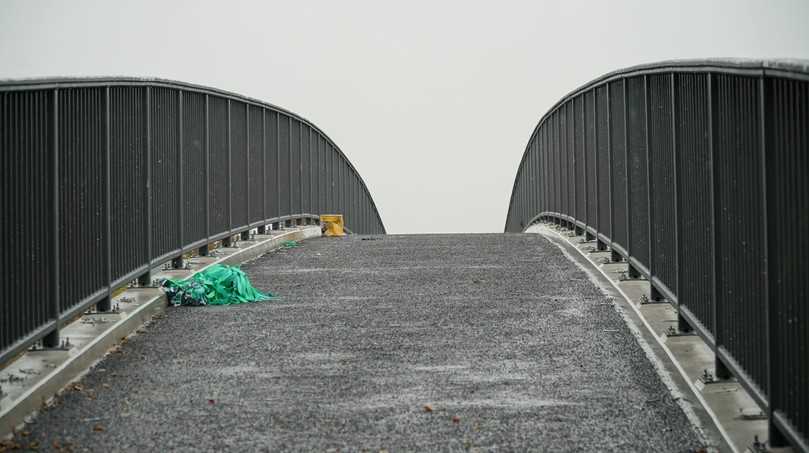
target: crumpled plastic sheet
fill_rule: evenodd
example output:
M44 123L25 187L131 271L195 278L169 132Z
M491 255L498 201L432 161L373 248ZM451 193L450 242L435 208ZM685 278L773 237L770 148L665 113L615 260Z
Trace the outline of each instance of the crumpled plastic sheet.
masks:
M174 306L194 306L239 304L278 299L271 293L264 294L253 287L245 273L236 267L218 264L209 267L185 280L166 279L162 285L170 304Z

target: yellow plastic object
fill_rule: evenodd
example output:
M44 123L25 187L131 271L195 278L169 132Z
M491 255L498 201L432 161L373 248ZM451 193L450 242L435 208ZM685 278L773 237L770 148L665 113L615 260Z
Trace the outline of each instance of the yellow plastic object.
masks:
M321 214L320 219L322 231L324 236L345 236L344 227L344 222L342 214Z

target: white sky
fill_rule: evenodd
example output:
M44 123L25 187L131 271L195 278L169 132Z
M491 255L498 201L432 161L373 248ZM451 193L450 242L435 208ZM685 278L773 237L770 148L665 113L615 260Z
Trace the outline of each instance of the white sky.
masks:
M298 2L62 1L0 0L0 78L70 75L128 75L166 78L212 86L262 99L299 113L319 126L342 148L365 180L390 233L502 231L514 176L527 139L542 114L567 92L605 72L641 63L678 58L727 57L772 58L809 58L809 0L715 1L441 1L312 1Z

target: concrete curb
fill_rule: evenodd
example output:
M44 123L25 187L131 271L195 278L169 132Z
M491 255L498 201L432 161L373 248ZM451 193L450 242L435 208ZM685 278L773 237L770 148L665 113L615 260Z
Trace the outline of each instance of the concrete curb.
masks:
M56 395L67 386L80 378L122 340L131 335L155 316L164 313L168 304L165 295L159 288L132 288L112 300L114 305L126 305L117 312L82 316L63 328L62 335L74 342L74 347L64 350L28 351L2 370L3 390L10 393L0 395L0 439L6 438L33 416ZM174 270L156 273L155 277L186 278L214 264L238 265L256 258L268 252L282 247L284 242L292 240L298 241L321 236L320 226L308 226L272 235L256 235L257 242L243 248L222 248L217 251L225 256L218 258L200 257L194 270ZM102 325L112 323L107 327Z

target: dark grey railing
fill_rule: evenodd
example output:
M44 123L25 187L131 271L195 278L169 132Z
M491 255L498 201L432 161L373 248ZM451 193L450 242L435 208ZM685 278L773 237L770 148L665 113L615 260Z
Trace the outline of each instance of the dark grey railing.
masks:
M339 148L319 129L301 117L272 105L228 92L178 82L124 78L68 79L0 82L0 158L2 230L2 301L0 307L0 365L41 338L47 345L57 345L59 328L94 303L101 311L109 309L112 290L133 280L149 282L151 269L168 260L181 267L183 254L193 251L207 254L209 244L257 229L261 232L284 225L317 222L320 213L344 213L347 228L358 233L385 233L385 229L363 180Z
M538 220L554 221L595 239L600 250L609 247L615 260L627 259L632 274L645 276L651 283L653 298L665 298L678 308L681 329L695 329L716 353L716 372L721 377L735 376L769 414L771 445L789 444L809 452L809 222L809 61L669 61L606 74L565 96L541 119L530 138L516 176L505 228L506 232L520 232Z

